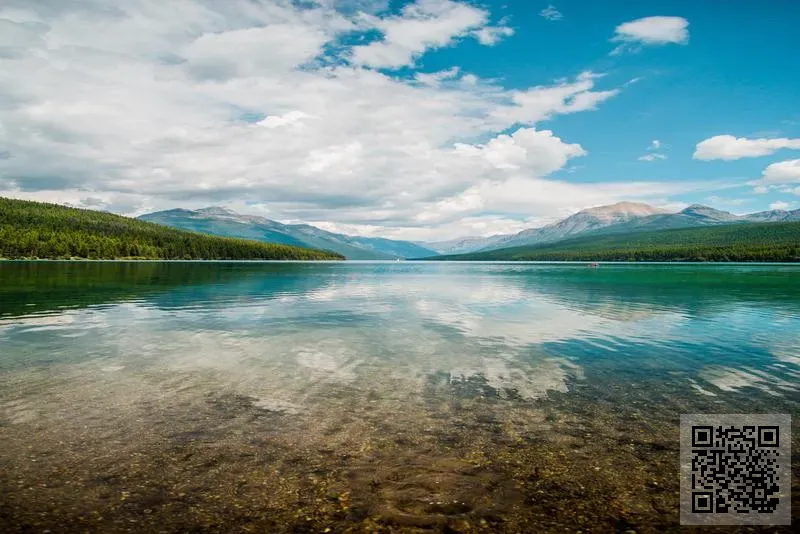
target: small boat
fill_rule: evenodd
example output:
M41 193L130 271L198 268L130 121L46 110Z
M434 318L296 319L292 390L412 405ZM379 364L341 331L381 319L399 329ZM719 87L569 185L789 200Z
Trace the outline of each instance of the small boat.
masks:
M597 262L592 262L587 265L590 268L597 268L599 267L599 263Z

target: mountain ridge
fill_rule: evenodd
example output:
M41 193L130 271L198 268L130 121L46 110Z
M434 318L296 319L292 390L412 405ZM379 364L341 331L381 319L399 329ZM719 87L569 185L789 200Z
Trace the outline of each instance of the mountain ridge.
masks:
M102 211L71 207L61 205L0 197L0 258L22 259L31 258L64 259L77 258L96 259L235 260L342 260L342 256L331 252L297 247L190 232Z
M570 238L584 236L653 231L751 222L756 223L800 221L800 209L791 211L779 210L771 210L742 215L738 215L699 204L693 204L677 212L669 212L644 203L620 202L615 204L592 207L577 212L561 220L542 227L528 229L509 235L485 245L470 248L469 243L480 243L480 238L463 237L442 243L466 243L456 250L452 249L445 252L439 243L427 243L441 254L465 254L490 251L508 248L553 243Z
M583 235L550 243L483 251L467 254L441 256L435 259L442 261L620 261L725 262L733 261L800 262L800 221L783 222L728 224L604 235Z
M647 204L631 202L619 202L614 204L592 207L581 210L563 219L542 227L524 230L506 239L491 245L492 249L505 248L557 241L568 237L622 223L635 219L658 214L664 211ZM489 250L487 247L479 250Z
M266 242L324 250L330 250L353 260L379 259L396 259L437 255L438 251L412 242L376 237L362 237L330 232L308 224L287 224L260 216L241 214L224 207L212 206L193 210L179 208L140 215L137 219L182 229L202 232L227 237L234 237L250 239Z
M141 215L139 219L174 227L228 237L236 237L286 245L328 250L344 255L347 259L376 260L434 257L440 255L466 254L553 243L577 237L671 230L717 225L800 221L800 210L771 210L739 215L700 204L692 204L674 213L643 203L626 201L583 209L565 218L541 227L525 229L514 234L499 234L485 237L471 236L434 242L396 240L379 237L363 237L335 233L304 223L282 223L262 216L242 214L221 206L211 206L194 210L178 208Z

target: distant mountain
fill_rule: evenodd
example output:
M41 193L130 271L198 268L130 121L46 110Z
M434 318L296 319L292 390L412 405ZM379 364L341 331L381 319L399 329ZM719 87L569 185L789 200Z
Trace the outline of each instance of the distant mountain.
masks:
M710 207L698 204L694 204L678 212L681 214L710 223L718 223L731 222L740 219L740 217L725 211L718 210Z
M585 235L562 240L557 242L456 255L440 256L437 260L518 261L738 261L800 262L800 222L751 223L744 222L735 224L720 224L689 228L634 232L604 235Z
M800 221L800 209L792 211L778 210L773 210L744 215L744 219L754 222L781 222Z
M558 242L565 239L581 236L597 236L638 232L650 232L654 231L751 222L758 223L800 221L800 209L792 211L774 210L739 216L728 212L697 204L692 205L676 213L669 213L643 203L621 202L616 204L586 209L555 223L543 227L524 230L516 234L489 238L467 237L439 243L420 243L443 254L465 254L516 247Z
M790 222L800 220L800 210L789 212L778 210L763 212L740 216L705 206L694 204L676 213L659 214L631 220L624 223L611 226L591 233L591 235L602 235L620 233L657 231L659 230L689 228L714 225L739 224L749 222Z
M457 254L470 252L478 250L491 248L494 245L503 241L512 236L509 234L500 234L487 237L469 237L437 242L420 242L419 245L432 249L441 254Z
M520 246L524 246L557 241L572 236L591 231L662 213L663 211L643 203L621 202L612 205L596 207L582 210L558 222L542 227L525 230L501 240L479 250L487 250Z
M174 209L141 215L139 219L172 227L229 237L237 237L273 243L327 250L341 254L348 259L387 259L426 257L438 255L437 250L406 241L352 236L330 232L305 224L284 224L264 217L240 214L222 207L210 207L196 210Z
M676 213L662 213L636 218L600 229L591 233L598 234L626 233L637 231L641 232L687 228L720 224L727 224L744 221L742 218L727 212L705 206L694 204Z
M752 222L770 222L781 221L786 218L789 212L782 210L771 210L751 214L743 216L745 219Z

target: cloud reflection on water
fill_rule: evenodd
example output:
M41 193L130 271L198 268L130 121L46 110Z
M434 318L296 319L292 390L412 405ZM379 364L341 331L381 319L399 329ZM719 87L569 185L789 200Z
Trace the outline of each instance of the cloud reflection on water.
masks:
M225 385L277 405L298 406L332 388L400 387L408 391L419 390L431 374L445 374L455 381L479 378L500 393L535 400L550 391L567 392L570 384L616 369L617 379L661 378L683 381L686 389L702 395L737 392L750 387L772 395L795 395L799 339L781 337L780 333L800 329L798 302L778 290L791 280L769 271L750 278L737 267L716 274L676 267L672 271L605 267L599 273L567 266L395 265L341 264L290 266L187 265L180 269L147 267L163 287L158 291L140 291L109 275L123 301L69 311L54 309L42 316L49 297L41 292L38 315L0 319L0 337L10 353L4 365L47 353L51 362L74 363L95 359L106 368L120 368L117 374L144 373L150 378L180 373L187 383ZM669 378L668 372L680 371L679 378Z

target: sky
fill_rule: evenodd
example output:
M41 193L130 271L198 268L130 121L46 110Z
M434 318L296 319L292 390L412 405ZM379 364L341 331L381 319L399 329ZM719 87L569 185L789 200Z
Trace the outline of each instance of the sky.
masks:
M416 240L439 240L513 232L546 224L586 207L637 200L675 211L694 202L737 213L800 208L800 31L800 2L784 0L722 2L672 1L625 2L504 0L479 2L448 0L385 1L381 0L3 0L0 4L0 196L55 202L131 215L166 209L220 206L285 222L307 222L335 232Z

